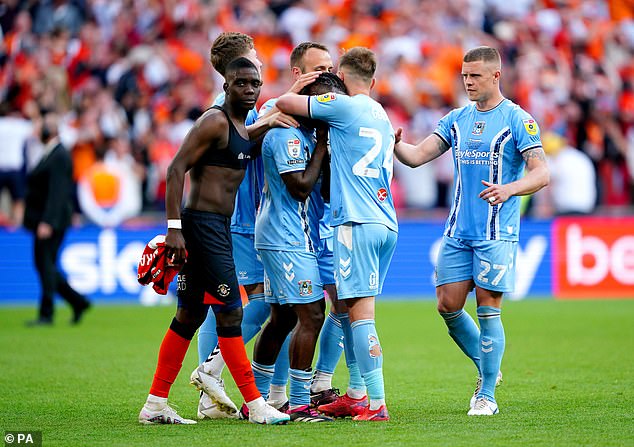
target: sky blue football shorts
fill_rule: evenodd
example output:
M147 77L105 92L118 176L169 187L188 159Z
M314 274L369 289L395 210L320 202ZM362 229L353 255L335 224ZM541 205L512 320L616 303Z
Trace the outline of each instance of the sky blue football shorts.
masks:
M334 227L334 234L335 241L334 248L335 272L336 285L339 299L345 299L375 296L381 293L384 281L396 247L398 233L381 224L367 223L348 223Z
M298 252L263 249L259 251L265 271L264 289L266 302L274 304L307 304L324 298L323 287L320 276L316 253Z
M444 236L440 248L436 268L436 286L473 279L477 286L487 290L502 292L513 292L515 283L515 263L517 248L517 241L486 241L458 239Z

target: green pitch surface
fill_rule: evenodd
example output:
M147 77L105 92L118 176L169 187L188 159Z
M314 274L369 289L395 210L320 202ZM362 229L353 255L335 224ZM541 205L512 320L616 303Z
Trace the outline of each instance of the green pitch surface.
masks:
M136 421L153 376L158 348L173 313L173 308L97 307L90 311L80 327L68 327L69 313L61 303L54 328L24 328L23 321L34 316L34 310L23 308L0 308L0 432L19 430L41 430L44 446L254 446L258 447L295 446L510 446L617 446L634 445L634 301L556 302L548 299L505 303L503 311L507 342L503 364L504 382L496 391L501 413L492 417L466 417L468 404L476 378L474 367L451 341L432 301L379 303L377 323L385 357L384 368L388 405L392 420L387 423L360 423L347 419L325 424L290 424L286 426L257 426L244 421L204 421L195 426L142 426ZM169 397L184 417L195 418L198 395L187 380L196 363L195 342ZM344 360L340 362L334 383L343 391L347 383ZM234 385L228 383L228 393L239 404L241 400Z

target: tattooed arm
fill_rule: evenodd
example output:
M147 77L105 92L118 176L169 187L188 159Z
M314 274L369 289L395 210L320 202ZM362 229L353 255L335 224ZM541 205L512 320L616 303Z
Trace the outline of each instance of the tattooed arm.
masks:
M531 194L548 185L549 181L549 173L543 149L540 147L533 149L527 150L522 153L527 168L525 176L514 182L506 184L495 184L482 180L482 184L487 187L478 196L493 205L496 205L506 201L510 197Z
M426 163L438 157L444 153L449 149L449 145L435 133L430 135L416 145L414 145L401 141L402 129L399 128L396 133L396 141L394 153L399 161L410 167L416 167Z

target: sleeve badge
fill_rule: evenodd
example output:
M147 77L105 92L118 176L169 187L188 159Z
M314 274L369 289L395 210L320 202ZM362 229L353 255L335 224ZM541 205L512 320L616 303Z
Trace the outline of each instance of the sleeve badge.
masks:
M336 100L336 95L333 93L325 93L327 94L318 95L317 97L317 101L321 103L325 103L330 102Z
M526 130L528 134L532 136L537 135L538 131L538 126L535 120L533 119L526 119L522 121Z
M291 158L296 159L300 157L301 153L301 143L299 139L289 139L291 140L287 140L287 150L288 154Z

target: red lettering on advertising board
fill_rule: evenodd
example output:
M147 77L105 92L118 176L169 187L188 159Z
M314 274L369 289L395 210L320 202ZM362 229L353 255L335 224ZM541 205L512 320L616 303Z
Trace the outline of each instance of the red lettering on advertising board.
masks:
M634 298L634 218L559 218L554 223L554 249L553 253L554 293L557 298Z

